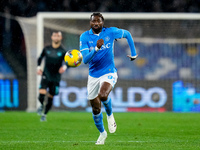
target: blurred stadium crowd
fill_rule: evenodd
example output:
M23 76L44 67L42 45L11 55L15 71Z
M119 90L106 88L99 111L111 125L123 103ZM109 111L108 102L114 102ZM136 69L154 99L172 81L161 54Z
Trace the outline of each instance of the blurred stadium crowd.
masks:
M0 12L11 12L9 13L15 16L22 16L27 17L34 16L40 11L51 11L72 12L92 12L96 11L105 12L200 12L200 0L153 0L151 1L143 0L97 0L94 1L88 0L35 0L1 0L0 4Z
M194 12L196 13L200 12L200 0L153 0L151 1L143 0L97 0L93 1L89 0L1 0L0 3L0 60L1 64L4 62L8 62L7 68L5 64L0 66L0 78L9 77L13 78L13 71L18 78L26 78L27 73L26 60L26 51L23 33L18 22L13 19L7 19L11 16L31 17L35 16L39 12L99 12L160 12L186 12L190 13ZM1 74L4 71L4 75ZM13 57L15 58L13 62ZM12 69L9 68L10 65Z

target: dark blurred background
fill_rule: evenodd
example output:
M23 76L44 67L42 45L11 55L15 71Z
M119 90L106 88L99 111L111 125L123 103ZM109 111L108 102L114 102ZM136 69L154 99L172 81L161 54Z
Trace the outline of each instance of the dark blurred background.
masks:
M32 17L36 16L38 12L133 12L135 13L140 12L171 13L200 13L200 0L153 0L149 1L145 0L93 0L95 1L87 0L1 0L0 3L0 86L1 84L0 90L8 92L7 100L1 94L0 105L0 112L2 108L17 109L19 104L19 109L24 110L27 108L27 70L26 49L24 37L22 30L19 24L15 18L18 17ZM19 95L21 96L18 101L18 86L19 88ZM9 95L8 89L13 89ZM14 95L11 99L10 95ZM20 100L26 101L22 103ZM170 108L172 103L170 100ZM169 90L173 91L169 87L168 91ZM151 83L146 85L152 85Z
M96 0L94 1L88 0L37 0L1 0L0 5L0 11L3 12L9 11L11 15L18 16L22 16L26 17L35 16L39 11L72 12L91 12L95 11L106 12L199 12L200 10L200 0L154 0L150 1L144 0Z
M94 1L88 0L29 0L1 0L0 3L0 55L9 62L9 64L17 77L18 78L26 78L26 53L23 34L21 29L17 21L12 19L13 16L30 17L34 16L39 12L100 12L183 12L194 13L200 12L200 0L153 0L151 1L143 0L97 0ZM15 61L12 61L13 55L15 56ZM9 76L14 77L9 74L5 76L8 78ZM2 76L0 73L0 77L3 78ZM9 72L9 69L5 71Z

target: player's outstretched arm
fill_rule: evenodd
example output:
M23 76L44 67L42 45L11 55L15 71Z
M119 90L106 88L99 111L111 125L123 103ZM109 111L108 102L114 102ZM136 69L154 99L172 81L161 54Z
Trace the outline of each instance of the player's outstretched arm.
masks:
M40 66L43 58L45 55L45 48L44 48L37 61L37 75L42 75L43 72Z
M80 37L80 52L82 53L83 59L83 63L86 64L90 62L97 52L95 49L94 49L90 51L87 43L88 39L87 41L87 36L84 35L86 34L82 34Z
M131 61L135 60L138 56L136 53L136 51L133 39L129 31L125 30L122 31L124 31L123 38L126 38L129 45L131 51L131 55L127 55L127 57L129 57Z
M94 48L93 50L89 52L89 50L85 49L86 50L81 50L81 52L83 56L83 62L86 64L90 62L97 52Z
M67 65L64 65L59 68L59 73L61 74L65 72L67 68Z
M38 66L37 69L37 75L42 75L43 72L40 66Z

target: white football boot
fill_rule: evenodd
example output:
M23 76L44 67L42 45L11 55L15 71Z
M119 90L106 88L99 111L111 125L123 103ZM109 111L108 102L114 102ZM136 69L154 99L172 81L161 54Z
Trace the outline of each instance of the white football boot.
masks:
M99 145L103 145L104 144L107 137L107 133L104 129L104 132L100 133L100 136L98 138L96 143L94 144Z
M109 116L107 115L108 128L110 133L114 133L115 132L117 127L113 114L112 114Z

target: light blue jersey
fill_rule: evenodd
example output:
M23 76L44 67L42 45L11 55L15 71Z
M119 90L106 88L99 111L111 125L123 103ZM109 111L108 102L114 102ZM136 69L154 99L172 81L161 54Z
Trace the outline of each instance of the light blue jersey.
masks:
M115 67L114 60L114 54L113 50L114 46L114 40L117 39L126 38L128 42L129 46L131 50L131 56L136 56L136 52L133 40L130 33L127 30L121 29L115 27L112 27L108 28L103 28L101 32L98 34L94 34L91 28L90 30L89 30L83 33L80 37L80 50L83 56L83 61L85 64L89 63L89 75L97 78L105 74L109 73L113 73L117 71ZM95 48L99 39L103 39L104 40L104 44L98 52L95 51Z

